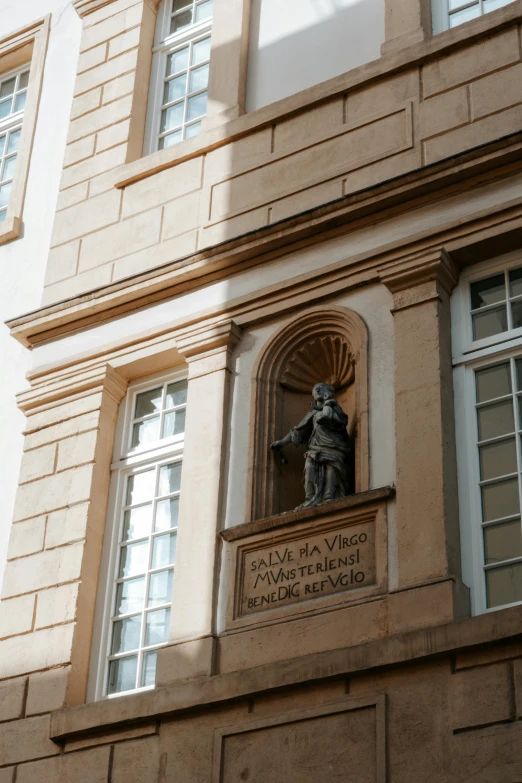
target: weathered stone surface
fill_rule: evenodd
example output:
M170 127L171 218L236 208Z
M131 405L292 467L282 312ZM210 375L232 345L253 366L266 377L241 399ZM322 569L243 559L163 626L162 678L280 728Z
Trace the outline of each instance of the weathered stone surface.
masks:
M57 755L60 751L59 747L49 739L49 715L40 717L29 718L4 724L0 732L0 765L13 764L43 757Z
M110 746L64 755L57 758L43 760L21 765L18 769L17 776L17 783L33 783L38 780L47 783L84 783L107 783L109 767Z
M18 678L0 682L0 722L5 721L15 720L22 717L23 713L24 698L27 680L26 678Z
M37 673L30 675L29 680L26 709L26 716L42 714L65 706L67 682L70 671L70 667L60 667Z

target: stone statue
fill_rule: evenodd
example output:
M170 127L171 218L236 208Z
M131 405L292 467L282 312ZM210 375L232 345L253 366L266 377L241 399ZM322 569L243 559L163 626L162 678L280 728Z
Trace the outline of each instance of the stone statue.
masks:
M305 489L305 501L296 510L313 506L349 495L354 492L353 447L347 430L348 418L335 398L335 388L327 383L318 383L312 388L313 402L310 410L298 425L294 427L285 437L270 444L272 451L277 452L291 442L296 445L307 444L308 448L305 454L304 483Z

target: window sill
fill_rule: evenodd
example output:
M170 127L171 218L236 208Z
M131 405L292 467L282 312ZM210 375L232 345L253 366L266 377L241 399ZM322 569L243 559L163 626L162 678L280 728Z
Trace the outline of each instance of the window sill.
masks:
M247 699L253 694L302 685L332 677L347 677L361 671L399 665L404 662L460 653L494 642L520 641L522 633L522 614L520 606L506 609L450 623L407 632L350 647L310 655L222 675L203 677L152 690L55 711L51 715L50 738L58 744L83 739L94 733L100 734L128 728L192 709L221 704L230 700Z
M22 220L18 217L7 217L3 223L0 223L0 246L19 237L21 233Z
M444 56L459 48L489 36L505 27L522 20L522 0L518 0L497 10L452 29L437 34L425 41L413 45L395 53L388 54L339 76L309 88L279 101L237 118L225 124L210 128L196 137L121 166L115 187L120 189L191 159L202 155L276 123L326 100L369 84L373 81L432 59L436 56Z

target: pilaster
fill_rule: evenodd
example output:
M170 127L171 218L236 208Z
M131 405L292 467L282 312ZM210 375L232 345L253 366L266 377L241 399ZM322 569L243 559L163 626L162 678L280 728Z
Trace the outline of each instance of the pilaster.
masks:
M385 40L381 47L381 55L391 54L423 41L432 36L432 27L431 4L430 0L385 0Z
M212 30L210 78L209 78L207 115L203 124L206 129L228 122L245 113L249 33L251 0L215 0Z
M232 352L240 338L240 330L232 320L214 325L188 330L176 339L177 347L188 363L188 399L185 438L184 467L182 473L177 558L173 589L174 596L170 640L170 645L158 653L157 681L159 685L178 680L208 675L214 672L215 643L213 634L220 550L218 540L220 521L230 377Z
M439 601L451 603L450 618L467 613L467 591L460 582L460 554L451 351L449 295L457 280L458 272L449 256L439 249L405 263L398 267L381 270L380 278L394 296L395 371L395 418L396 436L398 592L394 600L395 613L400 631L401 615L399 604L411 602L410 588L422 586ZM433 585L446 582L445 592L433 592ZM417 592L417 598L422 602L422 596Z

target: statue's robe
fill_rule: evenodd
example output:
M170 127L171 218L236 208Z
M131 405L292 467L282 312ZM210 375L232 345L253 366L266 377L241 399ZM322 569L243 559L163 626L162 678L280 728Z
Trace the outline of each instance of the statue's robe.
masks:
M346 428L348 423L348 417L337 402L324 406L321 411L313 410L307 413L300 423L291 430L292 442L297 445L307 444L308 448L305 457L311 458L316 465L330 465L335 469L337 480L337 497L343 497L354 492L351 467L352 459L352 443Z

